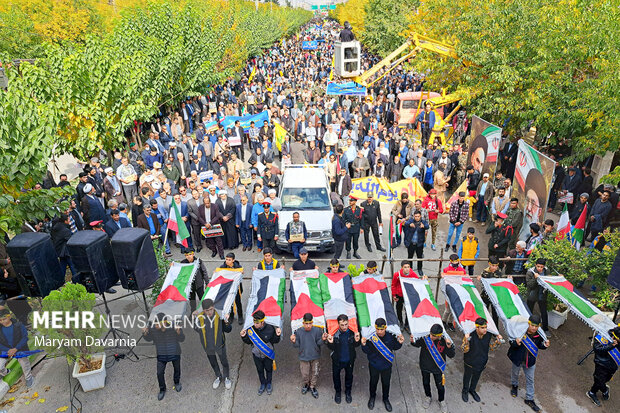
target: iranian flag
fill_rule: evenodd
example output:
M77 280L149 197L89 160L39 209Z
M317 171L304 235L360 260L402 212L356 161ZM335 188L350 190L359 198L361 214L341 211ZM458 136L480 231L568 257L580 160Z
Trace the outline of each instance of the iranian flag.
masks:
M198 267L198 259L192 263L183 264L174 262L167 274L150 316L151 321L158 313L163 313L167 316L176 318L181 317L185 314L189 295L194 277Z
M173 231L176 235L176 241L182 245L187 249L189 245L187 240L190 236L185 223L182 219L180 211L180 206L177 206L174 200L171 204L171 208L168 223L168 229Z
M494 125L489 125L481 134L487 139L487 154L486 158L485 163L496 163L498 154L499 144L501 141L501 137L502 129Z
M441 315L434 297L428 280L423 280L410 277L399 277L403 293L405 306L409 323L410 332L413 336L414 340L428 335L432 326L436 324L442 325Z
M514 340L518 338L522 338L527 331L530 312L523 302L519 294L519 288L511 279L497 278L481 278L482 285L504 326L510 339ZM543 330L539 329L540 334L545 337Z
M303 315L310 312L313 316L313 324L318 327L325 328L325 322L322 298L319 283L319 275L318 270L294 271L290 272L291 322L292 332L303 326Z
M540 276L536 278L540 285L551 293L568 307L571 312L572 312L592 329L600 333L608 339L608 330L614 328L615 324L595 306L590 301L578 294L571 283L562 276Z
M215 308L221 318L230 313L233 304L243 275L243 268L233 269L218 268L209 282L202 298L201 302L207 299L213 300Z
M467 277L450 276L442 278L441 282L441 286L454 318L462 331L466 334L475 331L475 320L480 317L487 319L487 327L489 332L495 335L500 334L494 322L489 311L485 306L484 303L471 278Z
M375 322L377 318L385 318L387 325L387 330L397 336L401 334L397 317L391 303L390 295L387 286L381 274L367 274L364 273L352 279L355 302L358 314L358 322L361 329L362 336L368 338L375 332Z
M248 301L244 329L250 328L253 324L253 319L252 315L258 310L262 310L266 316L265 323L281 328L282 326L282 316L283 312L286 282L285 269L280 268L272 270L255 270L252 277L252 287Z
M588 213L588 204L586 204L574 227L572 229L570 235L573 245L578 251L583 243L585 227Z
M564 205L563 211L560 217L558 224L558 232L555 238L556 240L560 240L565 238L570 232L570 222L569 215L566 202Z
M525 182L530 169L536 169L542 172L542 168L537 151L529 145L523 140L519 140L518 145L518 152L515 173L515 177L520 187L522 193L525 191Z
M347 315L349 320L349 328L355 332L358 332L358 327L356 311L354 303L352 282L349 274L345 272L339 273L324 273L319 276L319 282L326 322L327 332L333 335L338 328L337 317L341 314Z

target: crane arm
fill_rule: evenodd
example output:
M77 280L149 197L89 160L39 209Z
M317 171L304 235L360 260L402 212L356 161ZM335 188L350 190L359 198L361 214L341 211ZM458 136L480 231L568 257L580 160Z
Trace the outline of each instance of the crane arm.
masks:
M435 40L417 33L413 33L405 43L391 53L385 58L370 69L353 79L355 82L364 86L370 86L385 76L398 66L404 61L412 57L416 56L419 51L426 50L434 52L446 57L459 58L453 46L443 42ZM387 69L382 75L370 82L368 81L379 72L383 68ZM407 52L403 56L399 57L403 52ZM469 65L465 60L464 64Z

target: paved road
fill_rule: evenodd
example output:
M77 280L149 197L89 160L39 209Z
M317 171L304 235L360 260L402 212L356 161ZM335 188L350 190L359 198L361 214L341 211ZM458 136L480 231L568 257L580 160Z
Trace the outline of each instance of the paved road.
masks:
M155 374L154 348L146 343L139 343L136 351L141 357L139 361L120 360L108 368L107 384L104 389L88 393L78 390L77 396L83 404L83 412L143 411L232 412L299 411L320 412L336 408L342 411L367 411L368 369L365 355L359 351L354 373L353 404L336 406L333 401L330 358L327 349L323 349L319 382L320 399L314 400L310 394L300 395L300 374L295 350L287 339L276 345L278 367L274 375L274 393L270 396L256 396L258 382L249 347L239 340L240 326L235 322L227 341L228 356L231 366L233 389L212 389L213 374L194 332L186 331L187 339L183 346L182 365L183 392L177 393L170 388L164 400L160 402L156 399L158 389ZM618 411L613 398L619 390L617 383L612 382L612 399L601 409L596 408L584 395L591 382L593 363L591 358L582 366L577 366L576 361L588 351L590 331L576 318L569 316L567 323L551 334L552 348L541 353L536 374L537 399L545 412L607 412ZM509 395L509 380L510 362L506 356L507 348L505 344L492 354L479 386L482 403L463 403L460 399L462 372L462 352L458 349L456 358L449 361L446 374L447 401L450 411L488 412L501 410L506 413L531 411L523 402L523 390L516 400ZM45 361L34 370L37 377L35 388L26 394L21 394L22 388L12 395L16 400L10 412L47 413L68 404L69 392L67 365L61 358ZM418 364L419 350L407 345L397 352L390 397L395 412L422 412L421 403L423 392ZM112 302L112 313L140 314L141 299L131 297ZM244 266L249 269L259 258L258 252L241 252L239 248L238 258L245 261ZM45 403L24 404L24 397L35 392L46 399ZM290 316L285 316L283 337L290 336ZM220 261L210 261L204 251L199 255L208 262L210 272ZM396 260L406 258L406 250L402 246L395 251ZM365 259L377 259L378 255L369 253L362 247L361 255ZM245 305L251 284L247 278L244 282L245 293L243 301ZM424 267L426 274L437 271L437 262ZM446 234L441 230L437 245L443 245ZM447 217L441 217L440 228L447 228ZM375 411L385 411L380 400L375 407ZM432 252L429 247L428 257L439 257L439 252ZM172 372L170 368L167 374L168 384L172 384ZM431 406L430 412L439 411L438 403ZM486 235L478 234L482 243L486 243ZM474 224L480 233L482 226L467 222L466 227ZM457 333L453 336L458 343L463 337ZM290 304L286 303L285 314L290 314ZM386 217L389 206L384 204L383 211ZM140 336L137 330L132 332L133 337ZM483 264L478 264L477 271L482 270ZM440 294L437 302L445 301ZM177 250L175 258L181 258ZM385 234L383 242L388 242Z

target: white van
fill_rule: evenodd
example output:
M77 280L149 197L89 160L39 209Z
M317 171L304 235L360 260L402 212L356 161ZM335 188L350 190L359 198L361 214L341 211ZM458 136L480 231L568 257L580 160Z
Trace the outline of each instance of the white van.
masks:
M330 192L329 183L325 169L322 165L289 165L284 169L280 187L279 194L282 204L282 210L278 212L279 216L279 237L277 241L278 248L283 251L291 252L290 246L285 237L285 232L287 224L292 221L294 212L299 212L301 221L305 223L308 234L304 247L309 251L322 252L332 251L334 244L331 228L333 209L330 199Z

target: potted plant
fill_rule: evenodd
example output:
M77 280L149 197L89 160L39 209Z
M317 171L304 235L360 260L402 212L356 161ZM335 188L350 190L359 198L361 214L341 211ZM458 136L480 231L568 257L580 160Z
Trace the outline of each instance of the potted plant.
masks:
M549 294L547 301L548 320L548 324L550 328L558 329L566 321L569 311L567 306L563 303L559 301L556 297Z
M106 375L105 362L105 354L102 347L94 345L106 330L103 317L99 312L94 310L96 303L95 294L87 292L85 287L80 284L67 283L61 289L53 291L42 300L39 316L49 319L49 323L43 323L39 322L36 326L36 333L39 339L40 347L50 355L65 356L70 364L74 362L73 377L78 379L84 391L90 391L104 387ZM54 312L61 312L61 314L70 314L77 319L77 329L74 323L67 324L68 319L63 318L60 328L52 323ZM85 313L93 313L92 327L83 322Z

